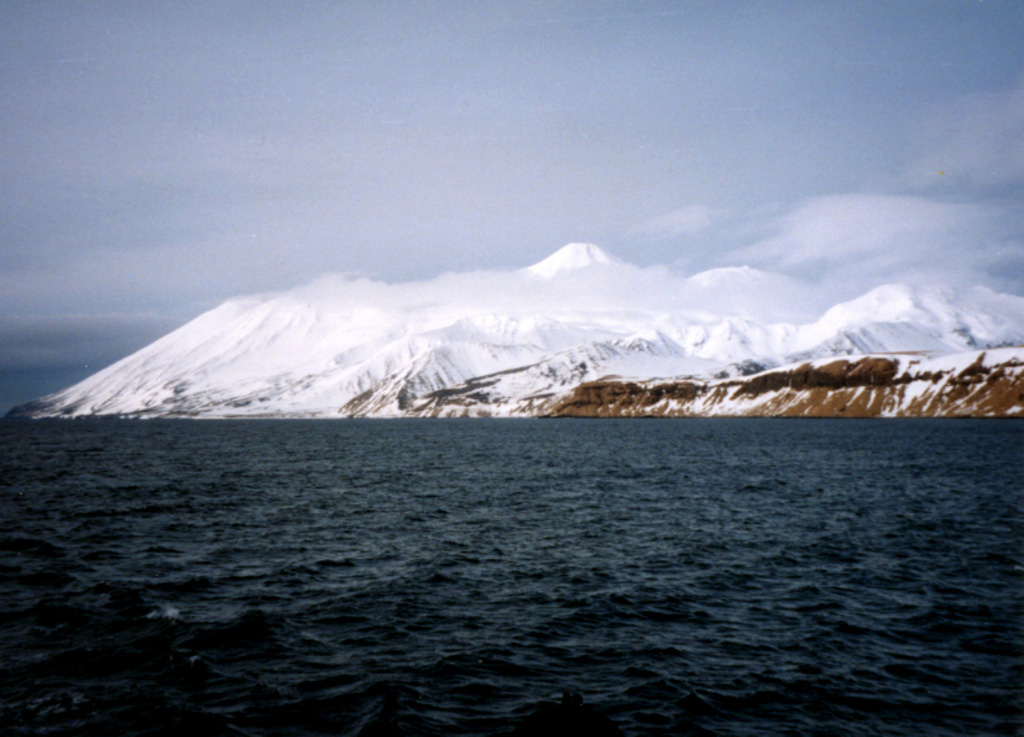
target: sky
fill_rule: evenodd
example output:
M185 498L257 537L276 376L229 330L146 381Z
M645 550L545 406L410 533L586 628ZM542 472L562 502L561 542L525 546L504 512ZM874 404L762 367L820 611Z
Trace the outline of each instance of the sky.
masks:
M663 265L688 276L714 267L747 265L801 280L844 300L893 280L979 285L1024 296L1024 4L1017 0L752 1L542 0L136 3L8 0L0 5L0 411L80 380L235 295L293 288L326 273L349 273L389 283L435 279L448 272L517 269L537 262L568 242L590 242L639 267Z

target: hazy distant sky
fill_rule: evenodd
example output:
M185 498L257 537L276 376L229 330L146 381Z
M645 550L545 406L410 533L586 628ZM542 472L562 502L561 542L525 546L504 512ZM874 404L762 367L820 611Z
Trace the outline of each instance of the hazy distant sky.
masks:
M1019 0L886 0L878 2L582 1L166 2L7 2L0 14L0 410L78 380L235 294L293 287L327 271L355 272L386 281L431 278L446 271L526 267L569 241L589 241L636 265L667 264L686 273L740 263L834 286L837 300L900 279L969 281L1024 295L1024 3Z

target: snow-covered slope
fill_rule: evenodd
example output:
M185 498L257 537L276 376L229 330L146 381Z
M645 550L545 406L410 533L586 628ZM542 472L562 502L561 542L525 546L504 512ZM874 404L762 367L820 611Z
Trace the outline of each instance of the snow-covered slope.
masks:
M816 319L793 323L787 278L747 268L718 269L687 278L660 267L642 269L622 262L590 244L570 244L532 267L516 271L445 275L431 282L392 285L333 275L287 292L231 300L75 386L15 409L11 414L31 417L98 415L228 417L265 416L312 417L477 414L536 414L583 382L611 376L633 379L737 376L799 360L841 355L915 350L944 353L1024 342L1024 299L979 288L958 294L941 288L886 284L853 301L836 305Z

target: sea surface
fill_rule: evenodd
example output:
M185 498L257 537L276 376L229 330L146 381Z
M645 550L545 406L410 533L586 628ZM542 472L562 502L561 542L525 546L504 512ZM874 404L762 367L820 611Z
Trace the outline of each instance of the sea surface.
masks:
M574 691L628 735L1007 735L1024 733L1024 422L955 420L710 420L0 421L0 734L18 735L505 735L542 705Z

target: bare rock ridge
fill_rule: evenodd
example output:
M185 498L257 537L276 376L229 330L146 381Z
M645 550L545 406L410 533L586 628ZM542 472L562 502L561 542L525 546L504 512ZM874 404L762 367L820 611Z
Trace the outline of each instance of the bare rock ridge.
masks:
M910 356L876 356L807 363L792 368L768 371L746 378L705 381L636 382L602 381L584 383L546 412L549 417L671 417L704 416L851 417L1024 417L1024 357L1018 348L979 352L974 361L964 366Z

